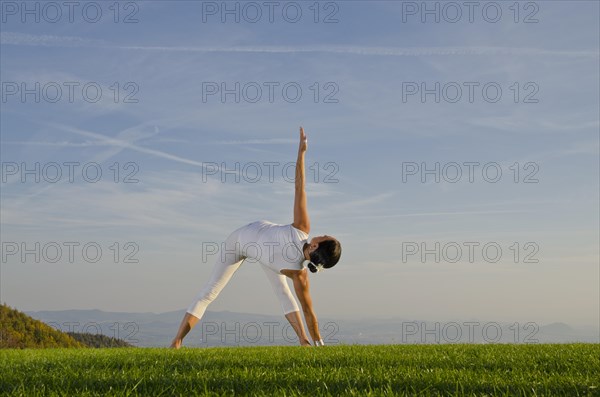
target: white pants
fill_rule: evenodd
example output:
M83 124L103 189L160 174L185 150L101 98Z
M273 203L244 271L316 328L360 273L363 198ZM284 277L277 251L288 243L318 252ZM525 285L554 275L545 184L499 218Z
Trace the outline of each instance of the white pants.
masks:
M241 228L229 234L225 242L225 248L219 253L209 280L201 291L196 296L192 304L188 307L187 312L199 319L202 317L208 305L214 300L229 281L246 257L241 254L240 249L240 244L238 238ZM285 314L299 310L297 303L289 288L285 275L277 273L270 268L257 261L263 270L269 280Z

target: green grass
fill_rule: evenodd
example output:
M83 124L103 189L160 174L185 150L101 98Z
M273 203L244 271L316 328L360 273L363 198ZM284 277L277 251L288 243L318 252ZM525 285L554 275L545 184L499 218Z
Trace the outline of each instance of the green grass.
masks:
M317 396L322 395L427 395L433 396L470 395L600 396L600 344L554 344L522 345L490 344L486 345L382 345L370 346L346 345L317 348L290 347L184 348L178 351L161 348L9 350L0 350L0 394L34 396L114 395L173 396L250 394L255 395Z

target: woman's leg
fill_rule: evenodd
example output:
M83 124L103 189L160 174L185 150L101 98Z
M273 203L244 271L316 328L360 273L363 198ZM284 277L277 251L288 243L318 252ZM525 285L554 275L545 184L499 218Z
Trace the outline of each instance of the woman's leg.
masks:
M200 319L186 312L186 313L180 325L178 332L176 336L173 340L170 346L171 348L175 348L177 349L181 347L182 342L184 338Z
M307 336L304 328L304 324L300 315L300 311L296 311L285 314L285 316L294 330L298 336L300 345L303 346L312 346Z
M277 297L281 305L285 316L298 336L300 345L311 345L305 332L304 326L296 300L290 291L286 276L277 273L270 268L261 263L262 268L270 282Z
M235 272L239 267L245 258L241 256L237 239L237 235L234 231L227 239L216 261L210 278L201 291L196 296L193 302L188 308L177 333L170 346L179 349L184 338L202 317L207 307L218 295L229 281Z

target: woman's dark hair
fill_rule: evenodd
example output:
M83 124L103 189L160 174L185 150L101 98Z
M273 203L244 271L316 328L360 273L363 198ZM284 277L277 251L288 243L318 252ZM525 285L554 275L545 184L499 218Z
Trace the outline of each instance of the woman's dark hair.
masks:
M315 265L322 264L324 268L330 268L336 265L341 255L341 244L336 240L325 240L327 241L320 242L318 248L310 254L310 258L312 263L308 265L309 270L313 273L317 273L317 269Z

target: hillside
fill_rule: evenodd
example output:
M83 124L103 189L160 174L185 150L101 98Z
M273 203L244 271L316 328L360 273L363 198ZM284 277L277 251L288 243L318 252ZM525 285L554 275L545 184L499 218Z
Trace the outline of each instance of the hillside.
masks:
M82 343L88 347L97 348L103 348L126 347L134 347L134 346L122 340L100 334L80 333L68 332L67 334L79 342Z
M44 323L14 309L3 303L0 307L0 348L47 348L70 347L87 347L79 342L72 337L47 325Z

